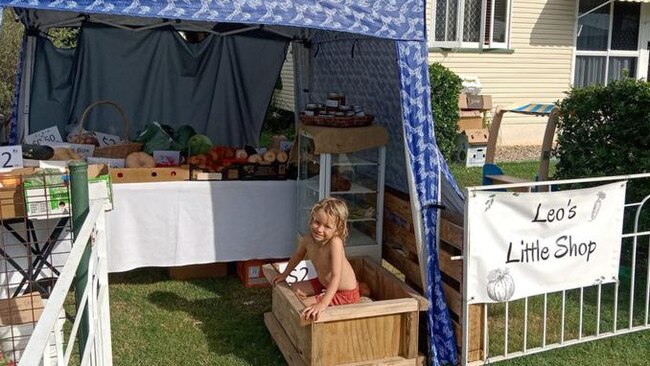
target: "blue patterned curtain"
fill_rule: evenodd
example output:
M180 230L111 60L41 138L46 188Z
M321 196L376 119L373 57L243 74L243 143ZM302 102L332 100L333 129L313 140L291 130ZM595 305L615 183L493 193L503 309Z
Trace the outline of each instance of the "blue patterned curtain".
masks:
M428 313L430 349L430 354L433 365L456 364L458 352L451 321L442 287L442 281L438 265L436 242L438 205L441 204L440 195L440 179L447 179L440 176L440 166L442 159L435 141L430 99L426 42L402 41L397 43L397 48L402 96L403 124L409 160L413 174L415 190L411 192L411 203L420 207L424 229L424 247L427 263L425 294L431 304Z

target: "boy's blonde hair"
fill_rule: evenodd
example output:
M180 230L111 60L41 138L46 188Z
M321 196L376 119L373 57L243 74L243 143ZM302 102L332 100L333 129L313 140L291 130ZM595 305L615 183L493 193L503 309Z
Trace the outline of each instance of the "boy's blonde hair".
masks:
M310 223L312 222L317 211L322 210L330 217L334 218L335 222L335 230L334 235L339 237L343 240L347 239L348 233L347 222L349 213L348 212L347 204L343 200L332 197L326 197L314 205L314 206L311 210L311 216Z

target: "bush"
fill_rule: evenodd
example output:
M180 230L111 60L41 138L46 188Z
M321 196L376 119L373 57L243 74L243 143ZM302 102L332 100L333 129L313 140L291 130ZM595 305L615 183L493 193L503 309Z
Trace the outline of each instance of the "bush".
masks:
M560 103L560 117L557 136L558 144L555 154L559 159L555 177L561 179L568 178L626 174L646 172L650 167L650 83L630 78L611 82L608 86L598 85L571 89Z
M455 152L457 124L459 118L458 99L462 86L462 81L460 77L450 70L439 63L434 63L429 66L429 74L431 89L431 103L434 121L434 127L438 148L447 161L451 161Z
M6 115L10 114L15 86L15 73L23 35L24 28L22 24L14 20L12 9L6 8L3 13L2 30L0 34L0 113Z

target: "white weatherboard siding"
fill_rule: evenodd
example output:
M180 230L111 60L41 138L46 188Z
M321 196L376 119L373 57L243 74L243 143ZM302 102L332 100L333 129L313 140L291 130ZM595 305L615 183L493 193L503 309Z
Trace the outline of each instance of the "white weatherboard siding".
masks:
M294 95L293 54L291 45L290 44L284 64L281 70L282 90L275 90L273 98L274 98L273 102L276 107L286 110L294 111Z
M575 1L563 0L512 0L510 52L501 50L497 51L492 50L467 52L467 50L448 50L432 49L429 53L429 63L439 62L460 75L478 76L482 86L482 94L492 95L493 105L509 105L519 101L554 102L563 98L571 82L571 69L573 52L575 13ZM546 119L542 117L534 117L506 114L501 127L498 145L541 145ZM433 14L429 8L428 14Z

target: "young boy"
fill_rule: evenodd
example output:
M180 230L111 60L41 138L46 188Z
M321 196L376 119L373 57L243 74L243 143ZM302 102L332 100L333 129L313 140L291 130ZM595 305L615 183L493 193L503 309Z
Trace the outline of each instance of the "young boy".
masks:
M348 210L345 202L337 198L329 197L319 202L311 209L310 232L301 239L298 248L289 261L285 271L274 278L273 283L284 281L294 268L306 255L312 262L318 274L318 278L294 283L291 287L307 306L301 313L301 318L317 320L321 311L330 305L339 305L357 303L360 299L359 284L352 268L345 255L344 246L344 241L348 234L347 224Z

